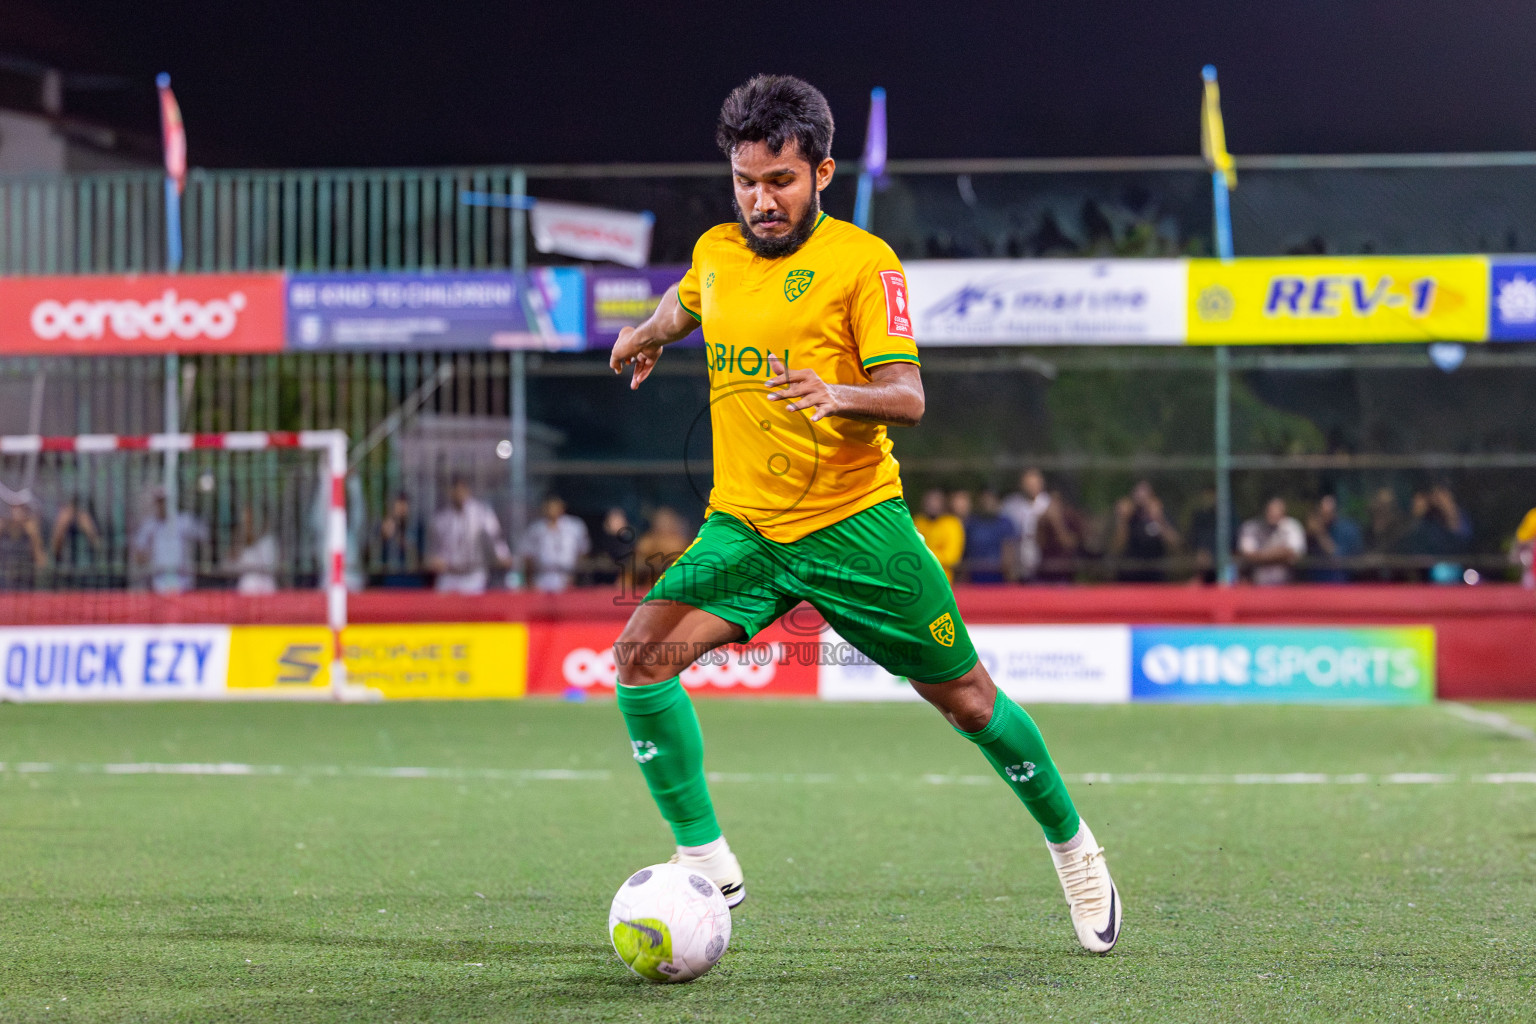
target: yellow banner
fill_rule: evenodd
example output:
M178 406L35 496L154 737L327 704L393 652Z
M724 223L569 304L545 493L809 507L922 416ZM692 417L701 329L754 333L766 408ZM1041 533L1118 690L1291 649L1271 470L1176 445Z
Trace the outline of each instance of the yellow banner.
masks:
M1349 257L1245 258L1230 262L1198 259L1189 261L1188 334L1192 344L1254 344L1446 341L1483 341L1488 333L1489 262L1482 256L1441 257Z
M426 623L422 624L361 624L348 627L343 634L343 652L349 683L377 690L387 699L470 699L522 697L526 689L527 627L519 623ZM330 687L330 632L322 626L234 626L232 630L228 685L229 690L292 691L296 696Z

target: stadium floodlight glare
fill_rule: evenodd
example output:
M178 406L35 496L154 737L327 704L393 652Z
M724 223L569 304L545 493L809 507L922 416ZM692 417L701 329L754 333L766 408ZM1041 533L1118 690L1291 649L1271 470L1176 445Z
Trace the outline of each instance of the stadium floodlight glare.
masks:
M325 620L330 633L330 694L337 699L367 696L366 690L348 685L342 653L342 634L347 622L346 553L347 523L346 499L347 435L340 430L256 431L212 433L166 433L143 435L91 434L56 436L34 434L0 436L0 458L21 456L29 460L26 485L18 492L5 487L7 502L35 506L44 495L63 504L93 502L99 493L86 484L106 478L111 485L104 494L116 507L95 512L128 522L129 493L152 478L141 465L138 473L85 464L112 454L160 455L194 453L311 452L321 458L316 487L299 486L303 474L293 464L276 464L265 478L225 466L225 472L243 477L250 490L287 502L290 520L311 518L305 514L293 515L291 510L309 503L315 511L313 528L306 532L308 549L314 552L318 581L325 594ZM85 593L65 591L54 596L88 604ZM39 460L47 457L52 471L39 468ZM90 526L100 541L101 526ZM314 501L306 503L299 495L312 495ZM205 469L202 474L212 481L216 476ZM182 510L172 507L170 516L179 516Z

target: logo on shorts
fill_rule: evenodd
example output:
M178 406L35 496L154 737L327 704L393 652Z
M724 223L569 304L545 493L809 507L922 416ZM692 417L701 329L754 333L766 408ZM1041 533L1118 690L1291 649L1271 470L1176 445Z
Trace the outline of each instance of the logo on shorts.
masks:
M938 643L946 647L953 647L955 640L955 628L953 620L950 614L946 612L929 624L930 633Z
M654 758L658 752L656 744L651 741L640 740L632 741L633 757L638 763L645 764Z
M788 271L784 284L784 294L787 301L792 302L796 300L808 290L814 276L814 271L801 269Z
M1017 783L1026 782L1033 778L1037 769L1035 764L1028 762L1007 766L1004 770L1006 777L1012 782Z

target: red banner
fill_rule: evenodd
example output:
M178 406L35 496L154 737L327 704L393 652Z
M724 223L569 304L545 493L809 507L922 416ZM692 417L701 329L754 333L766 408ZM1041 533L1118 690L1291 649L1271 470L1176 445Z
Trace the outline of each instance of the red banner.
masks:
M285 295L281 273L176 275L19 277L0 279L0 354L126 355L177 352L262 353L282 351L285 333Z
M707 654L682 673L683 684L694 693L728 697L794 696L813 697L817 694L816 638L793 635L780 623L775 623L757 636L750 644L729 646ZM596 696L613 696L617 676L616 656L613 645L623 627L621 623L536 623L529 623L528 694L552 696L576 690ZM644 652L634 652L633 657L644 657Z

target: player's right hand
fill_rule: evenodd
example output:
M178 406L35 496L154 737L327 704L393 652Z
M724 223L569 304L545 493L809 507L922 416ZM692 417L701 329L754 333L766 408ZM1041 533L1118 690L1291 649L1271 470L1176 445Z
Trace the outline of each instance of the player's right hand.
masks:
M634 368L630 389L636 389L646 379L659 358L663 347L658 343L644 341L635 327L623 327L611 351L610 366L617 375L625 366L633 364Z

